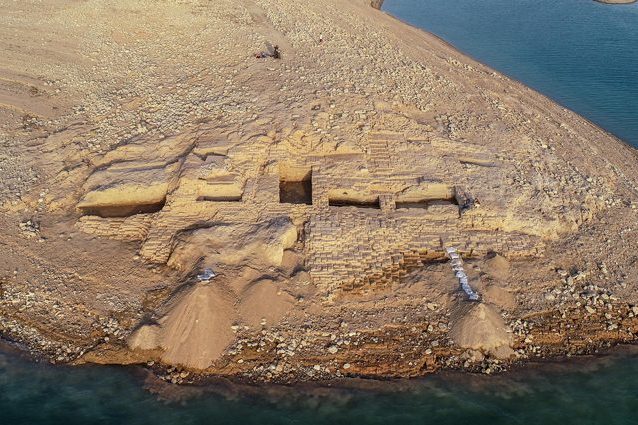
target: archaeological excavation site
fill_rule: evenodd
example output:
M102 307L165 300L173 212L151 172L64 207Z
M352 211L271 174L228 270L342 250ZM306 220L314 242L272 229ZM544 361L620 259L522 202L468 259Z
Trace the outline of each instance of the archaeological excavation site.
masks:
M349 2L241 1L169 1L158 3L138 0L109 7L97 1L48 4L50 26L65 34L41 61L25 71L26 54L10 50L6 67L0 68L1 171L0 194L0 336L42 360L77 365L89 363L142 365L170 383L197 383L215 376L253 382L325 381L341 378L409 378L447 369L492 374L533 359L587 354L637 340L638 326L637 263L638 173L635 150L549 99L470 59L433 36L403 24L361 0ZM8 30L0 43L22 43L25 51L37 51L40 34L14 41ZM33 6L12 22L28 28ZM281 57L256 54L272 44L279 47Z

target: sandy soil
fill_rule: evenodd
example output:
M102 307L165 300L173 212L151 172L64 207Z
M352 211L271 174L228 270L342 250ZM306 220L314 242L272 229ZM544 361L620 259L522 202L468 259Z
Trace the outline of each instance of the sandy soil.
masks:
M217 1L0 1L0 255L0 335L55 362L142 363L170 382L190 382L212 374L248 380L289 382L351 376L418 376L443 368L493 373L531 358L588 353L619 342L634 342L638 331L636 229L638 192L636 151L543 96L460 54L436 37L410 27L373 8L368 1L221 0ZM312 185L345 183L377 173L374 188L381 212L334 206L278 206L277 185L306 178L297 158L331 165L312 168ZM468 303L442 250L454 235L479 231L485 237L463 252L465 272L482 297L480 303ZM418 246L392 224L401 221L426 225L441 246ZM415 164L422 176L412 187L394 187L380 176L412 172L401 164ZM459 218L458 200L461 186L471 187L481 206ZM416 203L415 192L426 196L426 212L393 210L394 197ZM352 187L339 187L338 195L364 204L370 200ZM195 278L210 263L219 275L206 284ZM280 60L253 56L277 44L283 55ZM333 195L313 192L313 202ZM367 275L361 264L379 266ZM305 189L298 187L291 197L302 197Z

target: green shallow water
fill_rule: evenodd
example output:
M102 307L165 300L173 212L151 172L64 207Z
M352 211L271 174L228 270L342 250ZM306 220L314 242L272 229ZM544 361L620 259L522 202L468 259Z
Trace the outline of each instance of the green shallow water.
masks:
M634 146L638 146L638 3L626 5L608 5L588 0L385 0L383 10L413 25L434 33L483 63L521 81L580 114Z
M92 366L72 368L33 363L20 358L14 354L0 353L0 425L24 424L63 425L83 424L151 424L155 425L224 424L304 424L421 424L488 424L492 425L503 424L638 424L638 354L623 353L596 359L574 360L568 364L557 363L529 366L518 371L495 376L452 374L435 375L422 380L397 383L384 383L371 390L294 387L265 387L254 390L249 397L244 389L223 385L187 390L187 398L180 388L169 386L169 392L181 401L166 401L144 388L146 374L140 369Z

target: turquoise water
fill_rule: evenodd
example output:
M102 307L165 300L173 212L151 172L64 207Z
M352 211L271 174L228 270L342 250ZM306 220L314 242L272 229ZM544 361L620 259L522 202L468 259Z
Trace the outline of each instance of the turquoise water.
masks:
M471 56L543 93L633 145L638 147L638 3L627 5L607 5L588 0L386 0L383 9L407 22L436 34Z
M13 355L0 353L0 425L147 424L151 425L232 424L244 425L291 424L309 425L320 424L402 424L437 425L456 424L489 425L509 424L577 425L598 424L638 424L638 354L619 354L600 359L576 360L566 366L559 364L530 366L520 371L492 377L455 374L439 375L408 384L383 383L384 392L356 390L281 388L270 387L258 390L259 396L243 396L234 388L224 387L223 395L215 392L216 386L196 391L179 401L163 401L145 388L142 370L110 367L57 367L25 361Z

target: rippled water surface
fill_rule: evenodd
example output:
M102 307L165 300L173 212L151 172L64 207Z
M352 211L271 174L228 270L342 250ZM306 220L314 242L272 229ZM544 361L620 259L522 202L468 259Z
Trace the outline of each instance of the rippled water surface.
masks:
M163 401L144 387L143 374L138 370L107 367L56 367L28 362L13 355L0 353L0 423L4 425L25 424L85 425L90 424L147 424L151 425L228 424L248 425L285 424L358 424L434 424L438 425L453 424L491 425L506 424L582 425L591 424L638 424L638 355L625 353L599 359L577 360L568 365L554 364L528 367L521 371L494 377L455 374L439 375L408 384L386 383L375 391L295 388L266 388L258 391L260 396L243 396L241 390L226 387L221 394L214 392L216 387L195 391L179 401Z
M585 0L385 0L384 10L411 24L436 34L478 60L532 87L582 115L634 146L638 146L638 3L626 5L608 5Z
M26 361L11 354L0 352L0 425L32 424L150 424L154 425L225 424L332 424L420 424L490 424L561 424L638 424L638 355L626 353L601 359L579 360L563 365L530 366L521 371L496 377L446 374L407 384L384 384L375 391L289 388L268 388L258 391L262 396L247 396L231 387L189 390L189 398L168 402L146 389L142 373L131 369L103 367L55 367ZM638 6L609 6L583 0L386 0L385 10L411 23L435 33L481 61L524 82L590 119L634 145L638 145Z

